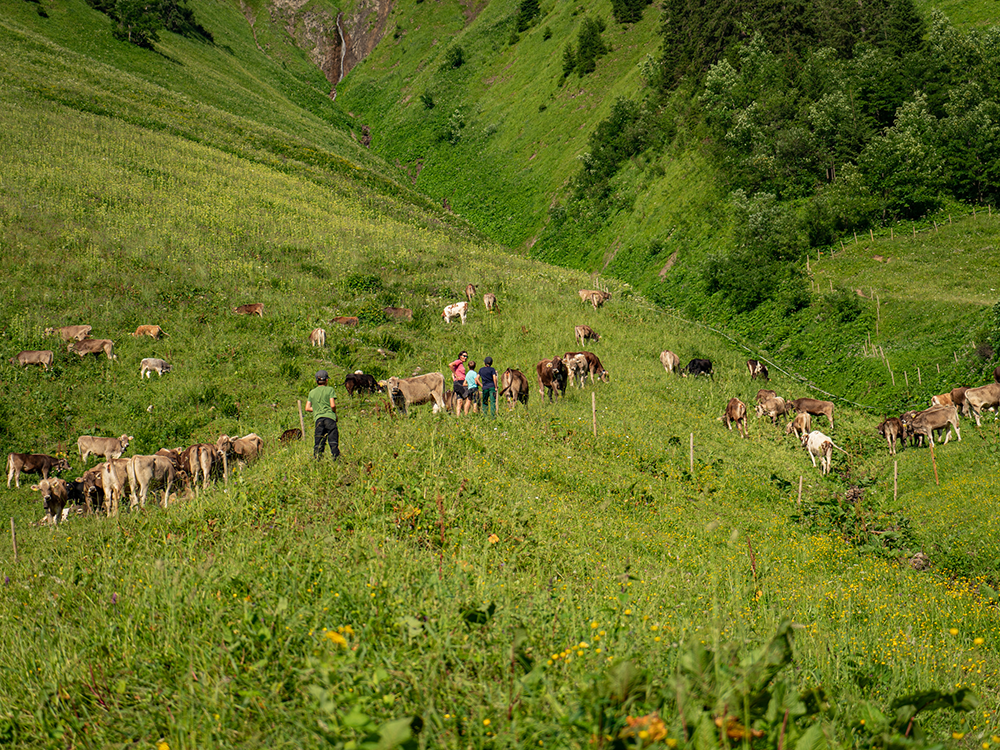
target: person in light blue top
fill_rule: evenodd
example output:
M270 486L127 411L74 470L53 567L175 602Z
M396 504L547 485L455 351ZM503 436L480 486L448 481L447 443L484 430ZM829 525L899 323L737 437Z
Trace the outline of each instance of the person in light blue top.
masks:
M479 376L475 368L476 362L470 361L468 365L468 371L465 377L465 382L466 394L463 402L464 406L464 412L466 415L473 410L474 405L478 407L480 390L481 385Z

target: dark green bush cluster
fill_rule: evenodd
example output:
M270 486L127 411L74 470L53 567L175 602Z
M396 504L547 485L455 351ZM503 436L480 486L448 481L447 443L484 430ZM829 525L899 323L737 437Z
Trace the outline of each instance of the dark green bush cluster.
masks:
M652 0L612 0L612 12L615 19L618 24L635 23L641 20L645 7L649 5Z
M445 54L444 60L440 67L441 70L450 70L460 68L466 62L464 50L461 46L457 45L449 48Z
M356 294L372 294L380 292L383 288L383 282L380 276L373 274L354 273L348 276L345 280L344 284L346 291Z
M574 72L581 76L587 75L596 69L596 59L610 52L601 35L607 26L601 18L594 19L589 17L585 17L578 33L576 47L569 43L564 49L562 75L563 81Z
M112 34L118 39L151 50L154 43L159 41L159 31L167 31L201 39L210 43L214 41L212 34L195 20L193 11L187 7L185 0L86 0L90 6L111 18L117 24Z
M528 29L532 23L540 14L540 7L539 0L521 0L516 19L515 27L517 32L522 32Z

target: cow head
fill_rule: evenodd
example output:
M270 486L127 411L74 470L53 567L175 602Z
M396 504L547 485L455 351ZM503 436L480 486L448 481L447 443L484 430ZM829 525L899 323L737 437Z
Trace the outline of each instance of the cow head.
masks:
M38 484L32 485L31 489L40 493L46 513L57 523L60 519L68 497L68 488L66 482L60 478L42 479Z
M65 458L59 458L52 466L50 470L53 472L69 471L71 468L68 462Z
M127 447L130 441L134 439L134 436L130 436L123 434L119 439L120 444L123 452Z

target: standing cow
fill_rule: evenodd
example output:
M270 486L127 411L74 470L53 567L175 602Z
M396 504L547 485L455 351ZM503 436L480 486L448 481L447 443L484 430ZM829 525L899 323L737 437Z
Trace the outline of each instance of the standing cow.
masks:
M583 346L587 340L592 340L599 343L600 337L590 326L584 325L576 325L574 329L575 340L579 345Z
M326 331L322 328L315 328L309 335L310 346L324 348L326 345Z
M731 432L733 423L737 425L738 431L742 438L747 439L746 422L746 405L738 398L732 397L727 404L723 418L724 423Z
M752 380L760 378L768 382L769 378L769 374L766 366L761 362L754 359L749 359L746 363L751 379Z
M557 390L559 397L564 397L568 379L568 370L567 366L560 357L556 356L550 360L546 359L539 362L536 367L540 395L544 398L546 390L551 404L553 400L553 393Z
M508 368L501 377L501 396L506 396L512 408L516 402L520 402L527 408L530 387L526 377L521 371L514 369Z
M459 317L461 320L462 325L465 325L467 316L468 306L469 305L468 301L464 301L446 306L443 311L442 316L445 323L450 323L452 318Z
M497 307L497 299L494 293L487 293L483 295L484 306L487 312L495 312Z
M669 350L661 351L660 357L660 361L667 373L681 374L680 361L678 355Z

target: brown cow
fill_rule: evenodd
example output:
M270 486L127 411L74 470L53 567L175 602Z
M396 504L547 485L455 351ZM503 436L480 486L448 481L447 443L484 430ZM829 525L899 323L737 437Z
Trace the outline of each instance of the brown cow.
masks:
M316 328L309 334L309 341L312 346L322 348L326 346L326 331L322 328Z
M782 397L774 396L758 404L756 408L756 413L759 418L766 414L770 419L772 424L776 424L779 417L785 415L788 411L788 405Z
M469 283L465 289L465 294L467 302L471 304L476 294L477 285Z
M568 378L568 369L565 363L559 356L550 359L541 360L536 366L537 376L540 395L544 398L546 390L551 404L553 400L553 392L557 390L559 396L564 397Z
M127 448L130 441L135 437L124 435L117 439L113 438L86 436L78 437L78 450L84 463L90 455L100 456L109 459L118 459Z
M350 397L356 392L378 393L381 389L378 383L372 375L363 373L362 371L355 371L354 373L350 373L345 376L344 387Z
M575 341L580 345L584 345L587 340L592 340L596 342L600 341L600 337L590 326L584 325L576 325L574 328Z
M485 308L487 312L492 312L496 311L497 305L497 299L494 293L485 293L483 299Z
M19 479L22 473L40 474L43 479L48 479L50 472L70 471L70 466L65 458L59 458L44 454L28 454L8 453L7 470L8 474L7 485L10 489L11 480L15 480L15 487L20 487Z
M981 413L984 408L994 408L1000 405L1000 383L991 383L984 386L967 389L964 394L965 408L965 413L969 414L970 410L976 421L977 427L981 425Z
M732 397L727 404L723 418L724 423L731 432L734 421L736 423L738 431L742 438L747 439L746 420L746 405L738 398Z
M755 379L760 378L766 381L769 380L769 374L766 365L754 359L749 359L746 363L750 375L752 380Z
M811 432L811 414L804 412L800 412L792 419L786 427L785 435L794 434L797 439L801 440L803 436Z
M336 316L329 321L332 323L352 327L359 325L359 318L355 316Z
M40 492L49 523L56 526L62 519L64 510L68 502L68 490L67 483L61 478L42 479L37 485L32 485L31 490Z
M147 336L158 340L161 336L167 337L167 335L159 325L139 325L134 333L130 334L134 337Z
M223 466L223 455L217 446L208 444L196 444L187 448L180 454L179 461L180 468L189 476L192 484L196 491L199 472L202 476L202 489L207 489L209 480L214 469Z
M384 311L387 316L388 317L395 320L402 320L413 321L413 309L393 307L385 307Z
M507 368L501 377L501 387L500 396L506 396L512 409L516 402L522 403L525 407L527 406L530 388L529 383L525 375L520 371L516 369Z
M114 354L114 345L112 341L107 339L84 339L84 340L71 343L68 347L68 350L78 354L82 358L90 354L97 356L102 352L105 353L108 359L117 359L117 355Z
M76 478L76 482L81 483L83 487L83 492L84 500L88 514L99 508L105 507L106 500L103 485L101 468L100 465L86 471L82 476Z
M577 383L578 387L582 388L589 373L589 365L586 357L582 353L564 357L563 360L566 364L568 372L568 384Z
M663 350L660 355L660 361L667 373L672 373L680 375L680 361L678 355L668 350Z
M118 516L121 498L124 494L125 485L128 479L127 469L128 459L119 458L110 460L96 467L101 473L101 481L105 498L105 512L109 515Z
M444 393L444 376L439 372L418 375L408 378L391 377L386 381L378 383L382 386L386 387L397 413L407 414L409 407L433 401L434 405L432 409L433 414L445 410Z
M791 408L798 412L806 412L814 416L822 415L827 417L832 430L834 426L834 404L831 402L808 398L802 398L787 402Z
M126 469L130 485L131 507L138 505L144 509L150 487L155 483L162 484L164 488L162 507L168 507L170 491L173 484L177 479L177 471L169 458L163 456L149 455L136 455L127 460Z
M888 417L876 429L887 441L889 448L890 455L896 455L897 451L897 444L901 439L903 435L903 426L901 420L895 417Z
M931 446L934 445L933 432L945 431L945 445L950 440L952 428L955 432L959 442L961 439L957 407L953 406L933 406L923 411L910 415L905 415L900 421L916 436L926 436Z
M235 314L252 316L256 315L263 318L264 307L262 303L249 303L233 308Z
M58 328L46 328L43 332L47 335L58 334L65 342L77 341L81 341L89 337L92 330L92 325L74 325L72 326L66 326Z
M760 404L771 398L778 397L775 391L767 389L760 389L756 396L756 400L758 404Z
M953 400L950 392L948 393L933 396L931 400L931 406L948 406L953 405Z
M217 442L216 447L220 454L231 455L235 457L240 468L245 464L254 461L262 455L263 449L263 440L253 432L240 438L232 438L225 434L220 436Z
M597 355L588 351L582 351L578 352L568 352L563 355L564 361L576 355L581 354L586 357L588 364L589 372L592 383L595 379L599 379L604 382L609 382L609 373L604 367Z
M280 443L285 444L297 440L301 440L303 436L302 430L299 428L291 428L284 431L278 439Z
M14 358L10 360L12 364L16 363L24 367L31 365L40 365L47 372L52 365L54 360L54 353L50 350L40 350L36 351L22 351Z
M595 310L611 298L611 293L599 290L587 290L585 289L578 292L582 302L586 303L590 302Z

